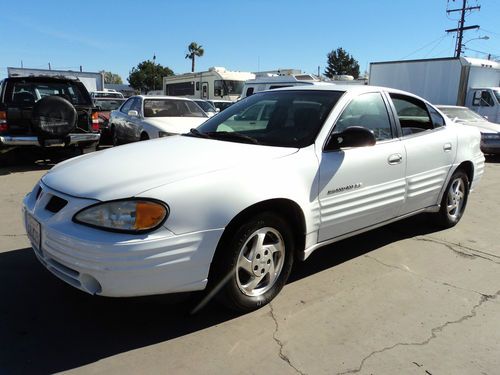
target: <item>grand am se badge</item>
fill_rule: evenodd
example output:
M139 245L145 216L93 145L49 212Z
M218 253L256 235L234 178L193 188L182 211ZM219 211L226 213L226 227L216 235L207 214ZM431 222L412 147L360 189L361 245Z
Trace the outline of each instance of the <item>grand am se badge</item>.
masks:
M328 195L338 193L347 191L355 189L362 187L362 183L357 183L353 184L341 187L331 190L330 189L327 193Z

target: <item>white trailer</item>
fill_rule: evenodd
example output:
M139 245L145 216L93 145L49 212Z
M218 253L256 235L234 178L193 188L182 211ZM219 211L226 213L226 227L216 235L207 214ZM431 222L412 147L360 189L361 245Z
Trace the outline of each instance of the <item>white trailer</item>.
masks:
M217 99L235 101L240 97L244 84L247 80L255 78L255 74L249 72L229 71L222 67L212 67L207 71L192 73L187 73L173 76L163 77L163 94L171 96L181 96L193 99L199 99L212 100Z
M369 85L382 86L395 88L411 92L422 97L435 104L467 106L481 115L486 117L493 122L500 122L500 63L493 61L463 57L458 58L445 58L401 61L375 62L370 64Z
M102 73L96 72L67 71L61 70L37 69L8 67L7 69L9 77L41 76L60 77L75 79L79 79L84 85L89 92L100 91L104 91L104 78Z

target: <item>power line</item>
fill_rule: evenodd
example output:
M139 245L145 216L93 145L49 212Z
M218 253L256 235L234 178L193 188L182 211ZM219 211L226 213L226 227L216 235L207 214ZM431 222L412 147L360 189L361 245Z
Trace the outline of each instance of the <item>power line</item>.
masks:
M445 34L440 37L432 41L417 49L409 54L408 54L401 58L402 59L404 59L422 50L439 41L440 42L445 38L447 37L447 34Z

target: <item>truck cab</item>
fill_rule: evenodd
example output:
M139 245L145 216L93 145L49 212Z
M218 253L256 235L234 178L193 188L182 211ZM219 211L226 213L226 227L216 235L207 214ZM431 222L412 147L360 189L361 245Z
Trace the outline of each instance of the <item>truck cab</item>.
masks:
M481 88L471 88L467 97L467 102L466 106L470 108L480 115L486 118L491 122L500 123L500 87L483 87Z

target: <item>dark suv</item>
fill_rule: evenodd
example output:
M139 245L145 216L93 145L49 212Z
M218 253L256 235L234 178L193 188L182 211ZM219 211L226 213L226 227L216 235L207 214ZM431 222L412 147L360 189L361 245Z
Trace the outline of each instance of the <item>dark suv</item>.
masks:
M0 149L23 146L38 146L42 147L75 145L81 148L97 145L100 137L99 130L98 113L85 86L79 80L51 77L13 77L7 78L0 82Z

